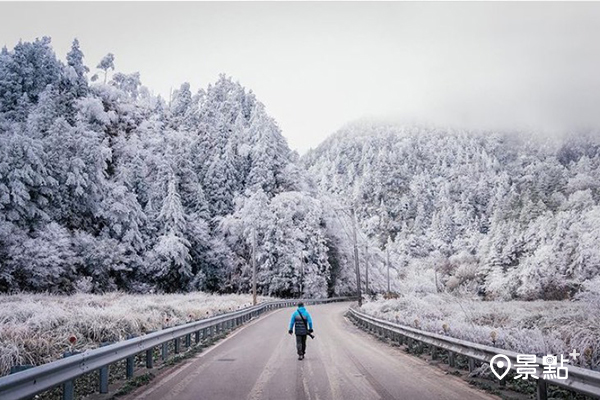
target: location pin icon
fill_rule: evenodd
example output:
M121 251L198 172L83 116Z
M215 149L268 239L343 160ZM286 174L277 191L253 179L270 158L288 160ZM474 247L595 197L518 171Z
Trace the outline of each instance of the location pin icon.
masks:
M506 356L502 354L497 354L491 359L490 364L491 369L495 376L501 381L508 373L510 369L511 365L510 359ZM503 373L501 373L503 368L506 368Z

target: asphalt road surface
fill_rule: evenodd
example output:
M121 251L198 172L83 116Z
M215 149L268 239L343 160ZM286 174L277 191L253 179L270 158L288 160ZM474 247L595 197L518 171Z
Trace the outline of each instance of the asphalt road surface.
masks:
M440 399L456 400L497 398L473 388L461 379L451 375L446 375L443 371L382 342L355 327L344 315L350 303L336 303L307 307L313 319L316 339L307 339L306 359L298 361L295 346L295 337L288 335L287 330L293 308L277 310L237 330L226 339L197 356L159 376L149 384L128 396L128 400L170 400L203 399L227 400L246 399L251 400L266 399L279 400L294 399L301 400Z

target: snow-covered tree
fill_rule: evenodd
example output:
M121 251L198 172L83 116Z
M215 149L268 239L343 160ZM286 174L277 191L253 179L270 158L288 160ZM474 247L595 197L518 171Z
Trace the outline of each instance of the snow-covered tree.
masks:
M104 73L104 84L106 84L108 71L109 69L113 70L115 69L114 62L114 54L110 53L109 53L105 56L104 56L96 67L96 68L100 69L105 72Z

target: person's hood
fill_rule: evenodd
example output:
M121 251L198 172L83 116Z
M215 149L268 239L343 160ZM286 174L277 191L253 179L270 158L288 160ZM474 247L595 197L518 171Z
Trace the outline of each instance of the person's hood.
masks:
M298 307L298 310L306 311L305 307L303 305L302 307Z

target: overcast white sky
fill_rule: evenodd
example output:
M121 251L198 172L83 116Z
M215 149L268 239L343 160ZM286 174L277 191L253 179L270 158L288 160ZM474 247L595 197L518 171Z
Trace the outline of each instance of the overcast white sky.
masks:
M318 144L328 135L349 121L366 117L380 117L472 127L499 128L523 126L557 132L581 126L600 126L600 3L233 3L0 3L0 43L10 48L20 39L29 41L44 35L51 35L56 53L63 59L74 37L79 38L88 64L92 69L107 52L115 53L117 70L128 73L139 70L144 84L159 93L168 95L170 89L188 80L195 91L216 80L219 73L224 72L254 91L278 122L291 147L302 153Z

